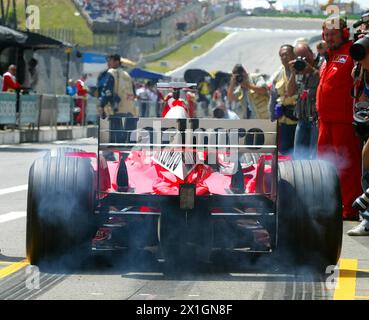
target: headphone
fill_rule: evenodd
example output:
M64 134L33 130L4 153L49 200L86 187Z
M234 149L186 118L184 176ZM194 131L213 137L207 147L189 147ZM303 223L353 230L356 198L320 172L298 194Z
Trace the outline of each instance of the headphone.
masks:
M344 22L344 27L340 29L342 33L342 37L345 42L349 40L350 38L350 28L347 27L347 17L345 17ZM322 39L325 40L324 27L323 28L322 35ZM341 18L340 20L340 26L341 24Z

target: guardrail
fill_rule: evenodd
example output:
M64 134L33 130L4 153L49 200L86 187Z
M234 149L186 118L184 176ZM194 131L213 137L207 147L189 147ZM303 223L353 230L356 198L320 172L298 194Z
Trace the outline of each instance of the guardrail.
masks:
M40 105L41 97L40 95L20 95L19 98L19 104L20 108L19 117L19 124L22 125L29 124L36 125L39 121L40 110L39 105Z
M93 125L97 124L98 118L97 109L98 99L92 96L84 97L72 97L64 95L50 95L46 94L40 95L35 94L25 95L20 95L13 93L0 93L0 125L6 125L16 129L27 126L32 128L47 127L56 127L59 125L69 126L80 125L84 126L89 124ZM149 101L138 101L135 102L135 106L140 117L160 117L163 109L163 104ZM84 110L82 121L76 123L76 115L81 108L81 105Z
M75 115L77 102L83 103L85 107L85 111L81 121L78 125L97 124L97 98L93 97L73 97L62 95L39 95L35 94L25 95L13 93L0 93L0 125L5 125L13 128L18 129L24 126L35 127L45 126L54 127L61 125L65 125L70 126L77 125Z
M7 93L2 93L4 94L0 94L0 124L4 125L9 124L16 124L17 118L16 103L17 105L17 97L15 94Z

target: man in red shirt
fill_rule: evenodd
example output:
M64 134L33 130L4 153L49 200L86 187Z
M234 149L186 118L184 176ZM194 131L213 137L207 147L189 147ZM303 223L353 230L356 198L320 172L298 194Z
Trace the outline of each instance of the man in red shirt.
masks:
M14 92L17 90L21 89L21 85L17 82L16 77L16 75L17 69L15 65L10 65L8 68L8 72L6 72L3 76L3 86L2 91L5 92Z
M353 119L353 99L351 96L351 89L353 85L353 80L351 74L354 64L349 54L349 50L353 43L349 39L349 31L345 20L340 19L340 28L338 29L328 23L324 23L323 28L323 37L327 44L328 48L327 61L323 63L321 70L321 80L317 92L317 108L319 119L319 127L318 152L319 158L333 161L337 168L341 184L341 191L343 203L343 218L349 220L354 220L358 219L358 212L352 209L352 203L361 193L361 147L359 139L356 135L352 125Z
M76 85L78 100L77 98L76 105L79 109L80 107L80 111L76 117L76 122L83 125L84 124L85 116L85 111L87 103L87 97L89 92L88 88L85 83L87 79L87 74L83 74L80 79L76 81Z

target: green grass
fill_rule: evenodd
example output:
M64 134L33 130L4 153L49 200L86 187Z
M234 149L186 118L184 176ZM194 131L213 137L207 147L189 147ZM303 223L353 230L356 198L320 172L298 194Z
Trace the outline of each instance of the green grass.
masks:
M214 31L209 31L200 37L188 43L172 53L164 57L157 61L145 64L145 68L149 70L156 72L164 73L175 69L183 65L191 60L196 57L208 51L218 42L225 38L229 33ZM162 66L161 64L164 60L167 64L167 66ZM198 48L194 49L193 46L198 46Z
M28 5L37 5L40 9L40 26L42 33L48 29L70 29L74 31L75 38L75 42L81 45L91 45L93 42L93 32L92 32L83 16L75 16L76 8L71 0L29 0ZM17 0L17 7L18 27L21 29L25 29L25 19L24 0Z

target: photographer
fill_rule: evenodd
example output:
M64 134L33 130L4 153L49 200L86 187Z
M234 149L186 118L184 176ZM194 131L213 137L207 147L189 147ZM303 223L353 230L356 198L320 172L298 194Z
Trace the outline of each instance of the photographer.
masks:
M326 42L323 40L319 42L316 47L318 53L316 58L319 62L320 59L325 59L327 54L327 50L328 50Z
M298 119L294 116L297 99L297 94L289 97L287 95L287 90L288 82L291 76L291 72L289 63L295 59L294 48L293 46L287 44L280 47L279 55L281 60L282 66L273 77L273 85L271 91L271 95L269 103L269 107L270 117L272 121L278 120L279 138L279 152L284 155L293 155L295 131Z
M356 32L354 37L356 41L350 49L350 53L351 57L355 60L356 64L352 72L352 76L354 79L354 86L353 95L357 102L363 102L368 100L369 92L369 38L369 12L363 16L363 18L353 25L359 26ZM367 19L367 22L361 23L362 21Z
M228 89L227 96L229 102L235 102L240 101L242 109L239 115L241 118L264 119L268 119L267 105L269 98L267 85L262 75L258 74L248 74L242 65L238 64L233 69L230 84Z
M287 88L287 97L298 96L295 112L296 117L298 120L295 136L294 147L294 159L314 159L316 155L316 150L318 133L316 103L316 93L320 78L319 69L324 59L316 60L310 47L306 44L297 44L294 50L297 59L289 62L291 73Z
M361 213L361 215L363 219L361 223L347 232L348 236L369 236L369 214L368 209ZM364 191L369 189L369 138L365 143L362 154L363 164L362 187Z
M357 110L354 117L354 123L358 134L362 140L366 141L362 153L363 172L362 175L362 187L366 194L369 187L369 132L367 126L369 119L369 36L365 36L369 31L369 23L363 23L357 31L357 38L359 39L352 47L350 51L351 56L356 60L358 64L355 68L359 67L360 73L359 73L361 89L357 97L357 101L364 107L364 112ZM369 214L368 207L365 206L366 202L366 196L363 195L356 200L354 204L361 210L361 215L363 219L361 223L347 232L348 236L369 236ZM362 208L360 204L364 204L365 209ZM361 122L362 128L359 127Z

